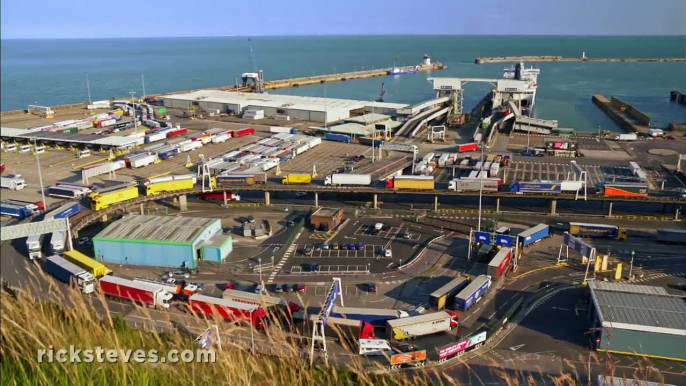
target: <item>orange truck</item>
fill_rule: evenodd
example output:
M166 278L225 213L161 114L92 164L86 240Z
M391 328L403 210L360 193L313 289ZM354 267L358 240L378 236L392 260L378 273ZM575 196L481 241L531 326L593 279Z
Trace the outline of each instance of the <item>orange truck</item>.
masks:
M390 357L391 369L399 369L403 367L413 366L418 367L423 366L427 359L427 350L420 350L422 351L417 351L395 354Z

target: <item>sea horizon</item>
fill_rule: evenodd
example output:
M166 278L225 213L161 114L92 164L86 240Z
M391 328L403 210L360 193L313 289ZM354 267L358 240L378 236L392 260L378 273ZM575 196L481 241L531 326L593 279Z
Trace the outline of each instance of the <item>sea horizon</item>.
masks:
M544 34L451 34L377 34L371 33L369 34L307 34L281 35L277 34L255 35L208 35L186 36L130 36L118 37L114 36L108 37L89 38L77 37L46 37L40 38L28 37L0 38L0 41L23 40L100 40L127 39L183 39L206 38L248 38L259 37L263 38L267 37L286 38L292 37L296 38L309 37L368 37L404 37L408 36L429 37L504 37L508 36L519 37L533 37L540 38L549 37L553 38L558 37L615 37L619 38L634 37L666 37L671 38L678 37L682 37L686 38L686 35L676 34L672 35L654 34L633 34L629 35L617 34L592 35L580 34L562 34L558 35Z
M427 77L500 78L504 67L509 67L513 63L473 64L476 57L553 55L578 58L584 53L590 58L685 57L685 37L678 35L652 35L636 36L520 35L505 39L500 35L383 35L279 36L271 35L262 37L182 37L58 39L8 39L3 41L0 65L2 111L26 109L29 104L51 106L88 101L86 82L88 76L92 100L128 97L133 90L139 96L235 85L242 73L262 70L267 81L272 80L419 64L426 53L435 61L447 65L447 69L390 77L381 77L268 91L272 93L372 101L378 98L381 84L385 82L387 102L413 104L433 98L435 93L427 81ZM531 62L525 63L541 70L534 114L539 118L559 120L560 126L582 131L597 131L599 127L617 131L622 130L590 101L593 94L614 96L634 105L652 117L655 125L663 127L669 123L683 121L683 109L669 103L669 92L674 89L686 92L686 78L676 75L686 73L686 62L650 63L626 62ZM464 109L468 112L491 87L486 83L468 83L465 87Z

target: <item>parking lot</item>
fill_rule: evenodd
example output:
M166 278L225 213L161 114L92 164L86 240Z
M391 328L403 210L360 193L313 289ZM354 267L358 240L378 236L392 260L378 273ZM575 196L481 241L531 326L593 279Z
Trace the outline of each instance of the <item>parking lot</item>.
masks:
M313 165L316 166L317 174L323 177L333 172L339 168L344 167L346 163L352 156L359 155L363 155L367 156L367 152L371 153L371 148L366 146L355 144L345 144L337 142L323 141L321 144L295 157L295 158L280 166L281 172L285 174L290 173L312 173Z
M351 218L345 226L337 231L329 240L323 240L313 243L310 238L311 230L307 228L296 242L293 251L283 269L288 272L319 273L329 272L330 274L368 271L372 273L385 272L392 270L413 258L429 240L439 235L434 229L417 224L406 222L395 219L359 219ZM373 231L377 223L383 224L381 231L374 235ZM363 250L359 249L360 242L364 245ZM390 250L390 256L386 255L385 250ZM350 244L355 245L355 249L350 249ZM407 232L408 238L401 237ZM324 246L326 242L328 249Z

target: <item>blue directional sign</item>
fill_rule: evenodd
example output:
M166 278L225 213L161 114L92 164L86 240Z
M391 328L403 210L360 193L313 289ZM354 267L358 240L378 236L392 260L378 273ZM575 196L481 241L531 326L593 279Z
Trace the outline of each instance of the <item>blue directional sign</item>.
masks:
M583 256L590 258L594 258L594 256L591 256L593 248L584 242L566 232L564 234L564 244L570 248L576 251Z
M513 236L497 234L496 237L495 244L500 246L511 247L514 245L515 237Z
M486 244L490 245L491 243L491 233L487 232L479 231L475 231L477 232L474 232L475 241L478 243Z
M340 285L340 280L334 280L331 287L320 313L319 318L325 326L326 320L330 314L335 303L336 297L340 295L341 290Z

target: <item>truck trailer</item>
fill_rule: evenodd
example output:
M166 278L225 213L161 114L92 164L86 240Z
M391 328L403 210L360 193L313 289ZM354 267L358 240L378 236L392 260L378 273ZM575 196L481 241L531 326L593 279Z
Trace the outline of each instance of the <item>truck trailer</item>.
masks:
M160 286L166 291L171 294L174 298L187 299L192 295L198 291L198 287L193 284L188 284L184 281L182 281L178 284L163 283L158 281L140 278L136 278L132 281L152 284Z
M375 339L375 329L373 325L367 322L359 320L331 317L325 319L325 335L334 338L346 340L350 342L358 341L360 339ZM314 326L320 315L312 315L310 318L310 324Z
M118 203L134 199L138 197L139 193L138 187L133 185L121 185L101 190L90 194L89 198L91 209L95 211L101 210Z
M475 151L479 148L477 143L468 143L466 144L462 144L457 146L457 152L460 153Z
M538 242L544 238L551 236L550 231L550 227L546 224L542 223L521 232L517 236L519 244L520 243L525 247L526 247Z
M292 184L310 184L312 181L312 176L309 174L286 174L282 179L282 183L283 185Z
M458 317L454 312L448 311L442 311L433 313L398 319L386 320L386 335L393 341L401 341L438 333L447 332L458 326Z
M65 234L64 231L56 231L52 233L50 243L50 250L52 255L62 255L64 251Z
M214 178L214 182L215 186L219 188L240 185L245 185L250 186L255 185L255 180L254 176L248 175L219 175Z
M529 181L527 182L516 182L510 186L510 192L518 194L530 193L549 194L559 194L562 190L562 186L561 182L555 182L549 181L545 182L533 181Z
M512 255L512 249L507 247L502 247L496 254L493 259L489 262L487 270L487 274L493 278L498 279L509 267L511 261Z
M620 240L626 240L627 236L626 229L612 225L602 224L595 224L574 222L570 222L569 227L569 234L573 236L596 238L606 238Z
M33 235L27 237L26 244L29 259L32 260L42 257L42 244L43 234Z
M97 278L103 277L110 274L114 273L103 264L75 250L71 250L64 252L64 258L81 267L91 274Z
M106 296L130 301L159 309L169 309L172 295L163 289L161 285L140 282L113 276L105 276L99 279L99 286L102 293Z
M469 281L467 278L461 276L454 279L429 295L429 305L439 310L443 309L450 305L454 301L454 297L464 288L468 285Z
M469 309L478 302L491 286L491 277L487 275L480 275L473 279L471 283L456 295L455 300L455 310L465 311Z
M434 176L417 176L403 175L401 176L396 176L386 181L386 188L397 190L409 189L420 190L434 190Z
M367 186L371 185L372 179L371 174L343 174L335 173L326 177L324 184L328 186L329 185L342 186L340 185L349 186Z
M355 308L334 306L329 316L364 321L378 327L384 327L387 320L403 318L410 315L406 312L401 310L389 309L356 308Z
M93 292L95 288L95 280L94 276L78 266L58 255L54 255L46 258L44 270L51 275L61 281L68 284L74 283L82 292L87 294Z
M194 294L189 299L188 306L190 311L198 315L209 318L218 317L230 322L242 324L248 324L258 329L264 329L264 327L267 316L265 311L257 306L243 303L237 303L230 300L212 297L198 294Z
M473 179L464 178L462 179L454 179L449 182L449 189L458 192L478 192L480 189L484 192L497 192L501 183L501 179L492 179L488 178L480 179L477 178Z
M80 206L79 202L71 202L62 206L50 213L54 219L64 219L76 214L80 211Z
M669 229L663 228L665 229L657 229L656 236L658 242L673 244L686 244L686 230L678 229Z
M7 216L16 218L20 220L31 216L37 212L24 205L18 205L10 203L6 201L2 201L0 204L0 212L3 216Z
M286 310L291 314L300 311L300 306L297 304L286 300L282 298L269 295L231 289L226 289L222 294L222 298L236 302L254 305L261 308L272 310L276 307L277 308Z

